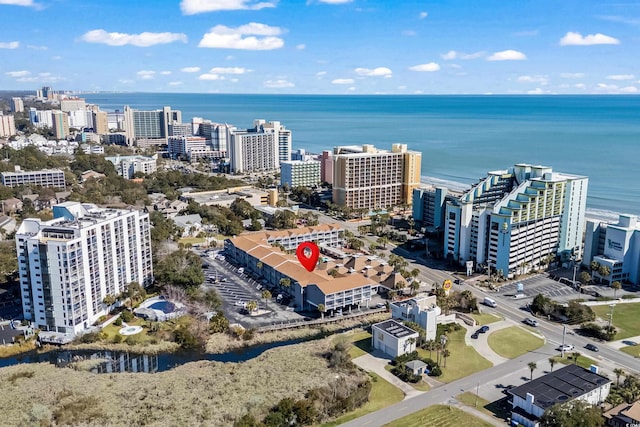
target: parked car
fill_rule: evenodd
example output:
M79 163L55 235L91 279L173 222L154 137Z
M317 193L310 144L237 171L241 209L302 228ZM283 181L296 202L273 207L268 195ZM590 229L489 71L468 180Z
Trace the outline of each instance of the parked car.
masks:
M574 349L574 345L570 344L563 344L565 345L560 345L557 349L560 351L570 351Z
M477 331L475 332L471 335L472 340L473 339L478 339L479 336Z
M379 303L377 304L376 304L375 308L384 308L385 306L385 304L383 303Z
M488 332L490 328L488 327L490 326L485 325L478 329L479 334L480 333L484 333Z
M599 350L599 348L594 344L589 343L589 344L586 345L585 348L591 351L598 352Z
M538 323L536 319L530 318L526 318L522 321L526 324L533 327L537 327L538 325Z

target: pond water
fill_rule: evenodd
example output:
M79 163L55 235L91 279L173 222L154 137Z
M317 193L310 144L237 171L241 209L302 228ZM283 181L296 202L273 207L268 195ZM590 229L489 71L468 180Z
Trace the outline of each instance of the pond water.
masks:
M89 371L96 373L135 372L143 372L152 373L166 371L186 363L198 361L237 362L243 362L254 358L270 349L298 343L305 340L298 339L249 347L221 354L214 354L180 351L172 353L160 353L156 355L149 355L136 353L101 350L55 350L44 353L37 353L33 351L12 357L0 359L0 368L21 364L48 362L59 367L64 367L71 363L83 360L96 360L96 364Z

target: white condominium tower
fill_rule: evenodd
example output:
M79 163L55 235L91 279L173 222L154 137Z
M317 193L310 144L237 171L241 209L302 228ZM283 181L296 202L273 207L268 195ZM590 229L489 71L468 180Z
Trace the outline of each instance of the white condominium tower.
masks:
M49 221L37 219L25 219L16 234L16 241L24 319L32 321L40 330L72 334L80 332L92 325L100 317L108 312L103 300L108 295L116 296L125 290L129 283L136 282L146 287L153 282L149 215L138 211L99 208L94 205L74 202L55 205L53 209L54 219Z
M281 161L291 161L291 147L292 133L277 121L267 123L262 119L254 121L254 127L246 130L232 129L229 147L229 153L232 171L241 173L273 171L279 169Z
M588 181L587 177L554 172L550 167L518 164L507 170L489 172L487 177L467 191L457 200L447 203L445 218L444 255L462 263L470 261L480 265L488 265L492 272L501 271L505 277L523 273L542 263L549 255L559 255L563 260L580 259L584 229Z
M413 190L419 186L420 180L421 153L407 150L407 144L393 144L391 150L380 150L371 145L335 147L333 159L333 202L341 206L345 206L355 209L385 209L405 203L411 205Z

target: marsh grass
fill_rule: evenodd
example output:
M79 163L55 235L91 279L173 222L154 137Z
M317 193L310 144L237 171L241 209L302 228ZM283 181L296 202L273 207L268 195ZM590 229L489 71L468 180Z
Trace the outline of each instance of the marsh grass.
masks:
M168 371L152 374L139 373L97 374L66 368L59 368L47 363L31 364L26 371L23 364L0 369L0 393L12 399L0 399L0 411L3 425L100 425L121 426L144 425L206 425L225 426L233 424L234 420L249 412L257 416L263 415L283 397L300 399L312 388L328 386L339 371L329 369L325 356L331 344L331 337L319 340L272 349L249 361L241 363L227 363L200 361L183 365ZM339 374L351 381L355 376L364 374L341 370Z

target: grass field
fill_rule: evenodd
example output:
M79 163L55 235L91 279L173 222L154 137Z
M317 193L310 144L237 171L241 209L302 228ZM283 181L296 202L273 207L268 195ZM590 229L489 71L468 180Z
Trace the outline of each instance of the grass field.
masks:
M264 416L270 407L284 397L303 398L308 389L329 384L337 372L329 368L324 355L332 342L327 339L272 349L249 361L241 363L222 363L202 361L182 365L168 371L151 374L142 373L94 374L67 368L58 368L49 363L23 364L0 369L0 393L11 398L0 400L1 425L108 425L112 426L153 425L229 425L247 411ZM404 398L401 391L376 381L373 410ZM60 410L68 412L73 409L81 418L69 423L54 422L53 414Z
M353 344L349 350L349 354L352 359L356 358L370 352L371 348L371 333L364 331L354 333L345 335L349 341Z
M369 373L372 383L372 388L370 394L368 403L354 411L344 415L330 423L323 424L323 427L332 427L349 421L401 401L404 397L404 393L399 389L380 377L373 373Z
M464 337L466 330L463 329L449 334L447 346L451 354L446 361L446 368L442 362L441 364L443 375L435 378L439 381L447 383L469 375L476 372L493 367L492 363L480 356L474 348L465 344ZM429 357L429 352L420 348L419 353L421 357ZM436 358L435 350L432 354L432 358Z
M630 303L626 304L617 304L613 310L613 324L617 330L615 337L615 340L623 339L640 335L640 323L637 319L637 314L640 309L640 303ZM597 316L605 320L609 320L609 315L611 312L611 308L608 304L601 306L593 306L591 307Z
M454 407L443 405L433 405L385 425L385 427L422 427L426 426L435 427L458 427L462 425L467 426L480 427L491 426L491 424L487 423L482 420Z
M473 407L484 412L489 415L503 421L507 419L511 414L505 407L500 405L500 400L491 402L471 392L465 392L455 397L458 401L470 407Z
M477 326L480 326L496 322L502 320L502 317L500 317L490 313L480 313L478 314L472 314L471 316L475 319Z
M640 356L640 346L625 346L620 348L620 351L625 352L625 353L634 357L639 358Z
M586 356L579 355L577 364L585 369L589 369L590 365L598 365L598 362ZM558 362L566 365L574 363L573 360L568 357L572 352L565 352L565 357L562 359L560 355L552 357Z
M181 243L185 245L190 244L192 245L203 244L206 242L206 238L188 237L186 238L182 238L178 240L178 244L182 244Z
M488 337L488 343L491 349L499 355L505 358L512 359L533 350L539 348L544 345L544 340L516 326L501 329L491 333Z

